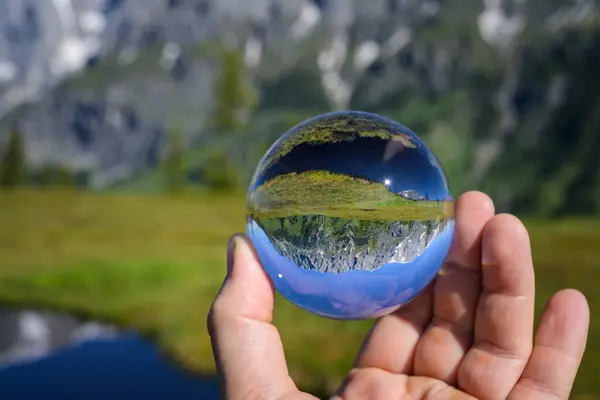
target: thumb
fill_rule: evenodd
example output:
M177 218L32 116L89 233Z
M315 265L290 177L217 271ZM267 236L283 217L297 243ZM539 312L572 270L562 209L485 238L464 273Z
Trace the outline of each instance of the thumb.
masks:
M228 272L222 287L211 308L208 319L208 328L211 338L215 360L224 391L224 398L238 398L279 397L297 389L288 374L282 343L277 329L271 324L275 294L272 282L264 271L248 238L242 235L234 235L228 244Z

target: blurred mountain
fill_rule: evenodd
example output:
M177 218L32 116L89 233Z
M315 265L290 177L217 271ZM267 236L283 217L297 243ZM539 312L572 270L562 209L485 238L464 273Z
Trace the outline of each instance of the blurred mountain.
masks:
M130 1L116 0L8 0L0 4L0 27L5 28L0 36L0 113L2 133L17 120L27 140L27 152L32 165L65 164L77 170L91 171L91 185L101 187L127 177L136 171L156 165L160 159L165 128L174 125L188 132L190 141L201 128L210 109L215 62L201 45L220 38L235 43L250 31L260 31L260 27L269 26L276 36L277 24L269 23L273 12L283 21L289 13L295 16L294 1L274 2L158 0Z
M208 124L215 102L213 86L220 69L219 48L236 47L243 55L249 80L261 95L257 107L250 112L248 128L227 143L229 155L250 172L265 146L293 123L316 113L351 108L377 112L399 120L425 139L443 163L456 193L473 188L482 188L494 196L500 209L553 214L600 211L600 162L596 154L600 144L600 77L600 29L597 6L593 0L424 0L6 0L0 6L0 136L17 122L26 138L28 156L32 165L65 164L90 174L89 186L102 188L127 179L153 174L165 153L165 132L174 128L181 131L193 158L202 159L202 149L215 138Z

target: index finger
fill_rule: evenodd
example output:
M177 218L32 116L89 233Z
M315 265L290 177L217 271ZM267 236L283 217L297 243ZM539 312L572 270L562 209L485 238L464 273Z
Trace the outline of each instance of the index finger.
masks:
M228 254L228 273L223 285L212 306L208 319L208 327L216 363L223 390L223 398L275 398L297 390L288 373L282 344L278 331L271 323L274 304L274 289L271 281L262 268L247 238L237 234L230 240Z

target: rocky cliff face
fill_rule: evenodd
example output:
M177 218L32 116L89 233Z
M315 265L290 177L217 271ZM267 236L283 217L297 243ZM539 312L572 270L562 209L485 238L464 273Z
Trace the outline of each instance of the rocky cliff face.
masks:
M301 1L226 1L150 0L141 2L128 0L8 0L0 4L0 92L0 140L16 120L26 137L28 157L32 165L61 164L91 172L91 186L104 187L142 170L156 166L163 152L165 128L172 127L183 130L188 141L193 142L201 133L206 114L210 113L215 62L197 54L199 45L217 38L244 45L245 36L250 35L248 46L249 58L256 58L261 46L259 39L277 41L281 29L295 19L300 12Z
M284 1L256 0L252 1L230 0L225 1L203 0L149 0L142 2L127 0L7 0L0 3L0 89L0 118L16 106L25 102L38 100L40 95L71 74L84 71L86 66L105 56L120 56L126 64L147 48L174 42L165 51L166 64L178 55L177 46L202 42L209 38L226 34L230 28L222 24L229 23L242 27L249 24L260 26L270 23L276 10L278 19L297 14L301 0Z
M106 20L101 11L103 0L64 1L58 0L8 0L0 3L0 27L2 28L0 36L0 118L16 106L26 102L36 101L43 92L52 88L55 83L67 75L82 70L88 59L100 53L103 45L101 32L105 29Z
M343 272L355 270L374 271L389 263L409 263L426 251L429 245L438 235L446 224L442 221L363 221L341 218L334 218L321 215L308 215L256 221L265 232L278 252L301 268L323 272Z

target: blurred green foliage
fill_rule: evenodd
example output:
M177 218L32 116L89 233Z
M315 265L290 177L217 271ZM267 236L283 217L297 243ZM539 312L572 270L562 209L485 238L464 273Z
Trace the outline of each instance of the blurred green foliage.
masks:
M249 111L257 102L257 95L254 90L247 81L248 77L245 71L245 66L243 56L240 50L236 48L230 48L223 46L219 63L219 72L215 85L214 94L215 103L212 118L210 126L213 131L219 134L231 133L243 129L246 125L247 119L245 116Z
M240 187L240 182L239 171L235 168L230 159L224 151L219 149L216 149L206 156L203 178L203 182L211 191L218 192L229 192L235 190Z
M242 181L240 167L232 159L230 147L240 145L233 139L246 128L258 99L257 94L254 89L248 81L248 76L241 51L236 48L230 48L224 45L220 51L219 66L220 72L215 83L214 92L215 105L209 128L214 139L212 144L208 145L202 161L202 182L209 190L222 193L238 189Z
M77 185L77 176L70 167L58 164L51 164L31 170L28 177L28 182L36 186L43 187L68 187Z

